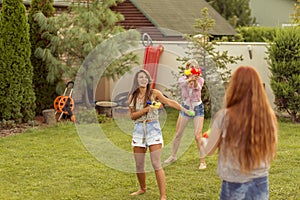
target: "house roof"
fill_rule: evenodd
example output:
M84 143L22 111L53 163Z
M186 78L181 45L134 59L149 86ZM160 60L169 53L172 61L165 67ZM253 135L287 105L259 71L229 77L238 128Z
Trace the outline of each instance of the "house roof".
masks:
M177 36L183 33L188 34L193 34L196 32L193 28L196 19L201 18L201 11L204 7L208 7L208 12L211 18L215 19L215 26L210 32L210 34L215 35L235 35L236 33L235 29L216 11L204 0L153 0L130 0L156 27L158 27L163 34L167 36Z
M195 20L201 18L201 10L206 7L211 18L215 20L215 26L210 32L211 35L219 36L224 35L235 35L236 33L235 29L216 11L204 0L150 0L126 0L112 9L124 15L125 19L121 24L126 28L134 28L138 29L143 33L149 33L152 39L157 40L167 40L165 41L174 40L184 40L182 37L183 34L195 34L194 26ZM54 0L53 6L56 8L56 12L60 12L68 7L70 2L62 0ZM23 1L26 6L30 6L30 0L25 0ZM0 4L3 2L0 0Z

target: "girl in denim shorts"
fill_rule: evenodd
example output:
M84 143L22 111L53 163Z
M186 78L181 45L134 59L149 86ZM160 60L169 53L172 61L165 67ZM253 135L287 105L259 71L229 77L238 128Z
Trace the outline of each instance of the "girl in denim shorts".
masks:
M161 154L161 150L163 145L163 141L161 129L158 119L158 110L153 106L153 102L160 103L160 102L183 112L189 115L194 115L194 112L183 107L176 101L166 98L159 90L151 89L151 78L149 74L146 70L139 70L134 76L132 88L129 94L129 110L131 119L135 121L135 124L133 134L132 143L136 165L136 173L140 187L136 192L131 193L131 195L138 195L146 193L146 176L144 166L145 158L145 154L148 148L149 148L152 166L155 171L157 183L160 191L160 199L162 200L166 199L166 183L164 171L160 162Z
M176 133L174 137L173 144L172 153L168 159L164 161L167 164L173 163L177 159L176 155L179 148L180 142L183 135L185 129L189 122L191 118L194 123L194 137L197 145L197 149L199 153L199 158L202 153L200 146L200 141L202 137L202 132L204 120L204 106L201 99L201 91L204 84L204 79L200 76L201 72L198 63L195 59L191 59L186 63L185 68L187 73L186 73L178 79L178 87L181 89L182 105L184 108L193 110L195 112L195 116L191 117L182 112L179 114L176 127ZM204 158L201 158L200 161L199 169L202 170L206 168L206 163ZM198 73L192 74L192 70L197 71L198 69Z
M219 149L218 165L217 170L219 177L223 180L221 188L220 200L238 200L242 199L249 200L265 200L269 199L268 179L268 172L272 161L276 155L277 139L277 120L274 112L269 103L261 80L257 71L251 67L241 66L235 71L230 80L225 97L225 109L220 110L216 115L213 121L210 135L208 139L202 139L202 146L206 155L212 155L216 149Z

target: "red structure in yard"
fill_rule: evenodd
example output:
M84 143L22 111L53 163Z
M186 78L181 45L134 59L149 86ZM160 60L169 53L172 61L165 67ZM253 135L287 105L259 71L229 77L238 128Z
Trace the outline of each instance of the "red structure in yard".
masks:
M153 88L155 88L156 84L156 80L158 67L159 60L162 53L164 49L162 45L155 46L149 45L148 45L145 50L144 57L143 68L149 72L153 80L152 87Z

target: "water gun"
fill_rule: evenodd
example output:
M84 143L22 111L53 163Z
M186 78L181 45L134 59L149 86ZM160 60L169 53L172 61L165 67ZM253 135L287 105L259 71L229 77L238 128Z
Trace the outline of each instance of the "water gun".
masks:
M207 131L203 133L201 140L202 140L204 146L206 146L208 142L208 138L210 135L211 129L208 129Z
M202 73L202 69L200 68L189 68L191 69L187 69L184 71L184 75L188 76L189 75L193 75L200 76Z
M208 129L207 131L203 133L202 137L204 138L208 138L210 135L211 129Z
M153 102L149 101L147 101L147 104L151 106L150 107L154 109L158 109L162 107L162 103L154 101Z
M195 116L195 112L191 110L189 110L188 109L187 114L192 117Z

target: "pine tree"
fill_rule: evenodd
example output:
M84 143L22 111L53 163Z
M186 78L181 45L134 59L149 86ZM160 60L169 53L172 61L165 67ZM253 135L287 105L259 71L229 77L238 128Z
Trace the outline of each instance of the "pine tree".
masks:
M206 82L205 86L202 91L203 95L203 101L205 108L207 117L211 112L213 116L221 107L223 103L223 98L225 91L226 86L230 78L231 74L231 70L226 66L229 64L233 64L243 59L242 56L230 56L227 51L220 52L216 50L214 46L217 45L214 41L210 42L209 40L213 37L208 33L215 25L215 21L209 16L208 9L204 7L201 11L202 18L196 19L194 27L195 29L195 35L186 35L185 37L191 44L190 48L191 56L197 60L200 66L203 66L205 70L204 75ZM210 112L208 115L208 110Z
M254 24L255 24L256 19L251 17L251 10L249 4L249 0L233 0L229 1L225 0L206 0L210 5L228 21L231 25L235 27L244 26L250 26Z
M56 96L58 96L56 92L56 83L50 83L47 79L48 73L49 71L45 62L41 59L36 57L34 53L38 47L44 48L51 42L42 38L42 32L40 27L34 18L36 13L40 12L44 14L45 17L49 17L54 16L53 0L32 0L31 2L28 16L28 20L30 25L30 34L31 50L32 54L31 57L31 61L34 71L33 79L34 89L36 96L36 114L41 114L42 110L53 107L53 102Z
M0 120L13 120L17 122L25 121L25 122L31 119L35 116L34 112L35 106L35 96L32 85L33 68L30 61L31 49L29 38L29 25L27 21L25 5L24 7L22 0L2 0L2 8L0 18L1 23L0 26L0 78L1 82L0 87Z
M205 8L201 10L201 18L196 19L194 26L195 30L195 35L184 35L185 39L189 42L188 50L189 51L185 53L190 57L186 58L180 58L179 60L186 62L189 59L193 58L197 60L199 64L199 66L204 68L203 76L205 80L205 84L202 90L202 99L205 109L205 115L209 116L219 110L222 103L226 85L230 78L231 74L231 70L227 68L227 64L233 64L243 59L242 56L230 56L227 51L220 52L216 50L214 46L217 45L214 41L210 42L209 40L213 37L208 33L215 25L215 21L209 15L208 10L209 9ZM172 89L168 91L176 95ZM185 68L180 66L179 68L181 71ZM179 89L175 86L175 91Z
M45 48L40 48L37 50L37 54L46 61L49 68L48 80L52 81L55 79L59 79L61 88L65 86L64 80L74 80L77 72L79 68L87 56L101 43L119 33L125 31L121 26L117 26L116 23L123 20L125 18L119 13L113 12L110 8L118 3L122 2L122 0L106 0L100 1L96 0L94 1L88 1L84 4L80 3L73 3L69 8L69 12L53 17L47 19L40 13L36 16L39 23L45 31L41 37L51 40L50 44ZM122 75L130 69L132 64L137 63L137 56L131 53L121 57L110 65L109 69L104 72L104 76L114 79ZM82 84L86 86L91 84L93 74L87 74L84 80L82 80ZM112 46L108 51L112 54L114 54L114 50ZM85 102L88 103L88 93L85 96ZM88 69L90 65L86 64L86 68ZM59 33L56 35L52 33Z

